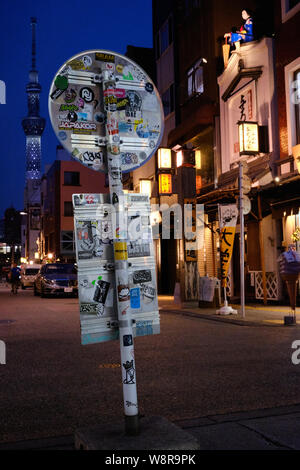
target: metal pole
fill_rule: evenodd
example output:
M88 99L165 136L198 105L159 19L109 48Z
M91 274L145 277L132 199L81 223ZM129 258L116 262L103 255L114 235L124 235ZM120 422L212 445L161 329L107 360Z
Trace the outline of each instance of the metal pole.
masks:
M242 160L239 164L239 202L240 214L239 212L240 218L240 283L241 305L241 312L243 319L245 316L245 295L244 272L244 225L243 202L243 185L242 181L243 177L243 163Z
M113 236L115 271L116 293L117 302L119 333L123 391L125 422L125 433L131 435L139 434L138 404L137 399L136 374L130 301L130 292L128 274L127 233L127 226L122 179L120 145L118 126L116 87L115 76L109 71L105 71L103 78L103 90L106 114L107 161L109 184L111 203L114 208L113 214L115 218L113 225Z

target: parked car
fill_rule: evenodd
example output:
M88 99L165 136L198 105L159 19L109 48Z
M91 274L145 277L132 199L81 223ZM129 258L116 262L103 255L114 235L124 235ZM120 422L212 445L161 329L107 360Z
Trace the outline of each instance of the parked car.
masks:
M21 281L21 287L24 291L27 287L33 287L34 285L35 278L39 271L40 267L39 265L31 265L23 267L22 266L21 273L21 278L20 283Z
M42 266L34 281L34 295L41 295L41 297L45 297L47 295L56 295L60 294L71 295L78 295L77 270L74 264L54 263L46 264Z

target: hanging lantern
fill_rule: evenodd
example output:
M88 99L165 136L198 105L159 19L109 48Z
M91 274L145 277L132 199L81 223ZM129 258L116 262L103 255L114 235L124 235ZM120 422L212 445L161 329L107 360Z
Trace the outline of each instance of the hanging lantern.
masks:
M259 127L257 122L245 121L238 121L239 137L239 151L240 155L244 154L245 155L254 155L259 153Z

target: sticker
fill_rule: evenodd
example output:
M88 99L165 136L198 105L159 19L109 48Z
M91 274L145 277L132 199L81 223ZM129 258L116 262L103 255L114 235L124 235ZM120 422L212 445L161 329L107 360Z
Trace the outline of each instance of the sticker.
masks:
M138 156L134 153L127 152L125 153L121 153L121 159L122 165L138 164Z
M147 82L145 86L145 90L150 93L152 93L154 89L153 85L149 82Z
M64 98L66 103L71 103L75 100L77 95L76 91L72 88L68 88L65 93L65 97Z
M133 91L127 91L126 96L128 98L128 102L125 108L125 113L126 117L131 117L138 118L137 113L140 113L142 105L142 100L137 92Z
M126 361L125 365L123 362L123 366L125 370L126 374L125 378L123 381L124 384L135 384L135 374L134 361L132 360L130 361Z
M94 119L97 123L102 124L104 124L106 117L105 119L105 114L101 112L98 112L94 114Z
M60 124L59 129L64 130L72 130L70 129L79 130L96 130L96 126L94 123L88 122L75 122L65 121L61 121Z
M95 291L94 293L93 300L99 304L97 307L97 315L103 315L104 313L104 307L107 296L109 289L110 283L105 281L103 281L101 276L99 276ZM95 284L96 281L91 282Z
M70 112L69 112L67 116L67 120L69 120L71 122L76 122L78 118L78 117L76 113L77 112L72 111Z
M82 155L82 160L83 162L88 164L95 163L103 164L103 154L100 150L99 152L85 151Z
M127 251L127 243L125 242L117 242L114 244L114 248L115 260L127 260L128 256Z
M123 338L123 343L124 347L132 346L133 344L133 340L132 335L124 335Z
M58 134L58 136L61 141L65 141L67 139L67 135L65 131L60 131Z
M78 106L77 106L73 104L61 104L59 110L59 111L63 111L74 112L79 110Z
M80 93L80 97L87 103L91 103L94 99L94 93L92 89L88 87L83 87L85 88L81 88Z
M62 75L58 75L56 78L54 83L56 87L60 90L61 90L65 91L68 87L68 81L67 77L66 77Z
M134 309L139 309L141 305L140 302L140 289L138 288L133 288L131 289L130 290L130 307Z
M130 291L128 286L123 284L117 285L118 295L119 302L129 301L130 299Z
M116 72L119 74L123 74L123 67L125 67L121 64L117 64L116 67Z
M96 305L91 303L80 303L80 314L95 314L96 312Z
M152 280L151 271L149 270L138 270L140 271L135 271L133 274L133 283L136 284L147 282L149 282Z
M115 193L113 193L112 200L112 204L117 204L119 201L118 195Z
M101 258L103 254L104 249L102 245L100 233L100 221L95 220L91 221L84 221L76 220L76 228L78 248L78 259L90 259L94 257Z
M110 169L110 173L109 173L111 177L115 180L121 180L122 175L121 170L120 168L116 167L111 167Z
M55 100L64 93L64 90L56 89L52 92L51 96L50 94L52 100Z
M147 285L143 285L143 291L142 289L143 295L143 299L145 303L149 303L153 301L155 297L156 291L156 289L152 286Z
M100 52L96 52L95 55L95 59L99 61L105 62L109 62L114 63L115 61L115 56L113 54L109 54Z
M68 61L68 66L69 66L74 70L86 70L90 68L92 64L92 60L90 56L86 55L84 55L80 60L78 59L74 59L69 62Z
M127 245L128 255L129 258L138 257L150 256L150 245L147 241L146 243L141 241L142 240L134 241L136 240L132 241L129 241Z
M153 334L153 324L152 320L147 320L145 321L137 321L136 324L136 336L140 336L151 335Z
M121 312L122 315L126 315L127 311L129 307L129 305L125 307Z
M112 116L109 112L107 115L107 125L106 123L108 134L111 135L118 134L118 120L113 117Z
M126 400L126 406L129 407L136 407L137 409L138 405L135 403L131 403L133 402Z
M115 67L114 63L107 62L105 65L105 69L110 72L114 72L115 71Z

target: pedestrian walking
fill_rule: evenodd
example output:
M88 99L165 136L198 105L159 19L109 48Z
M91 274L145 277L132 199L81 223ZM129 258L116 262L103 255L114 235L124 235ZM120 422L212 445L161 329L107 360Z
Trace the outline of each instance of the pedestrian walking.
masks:
M10 274L11 288L11 292L15 294L17 294L20 281L20 268L16 265L18 264L14 263L12 268L11 269Z

